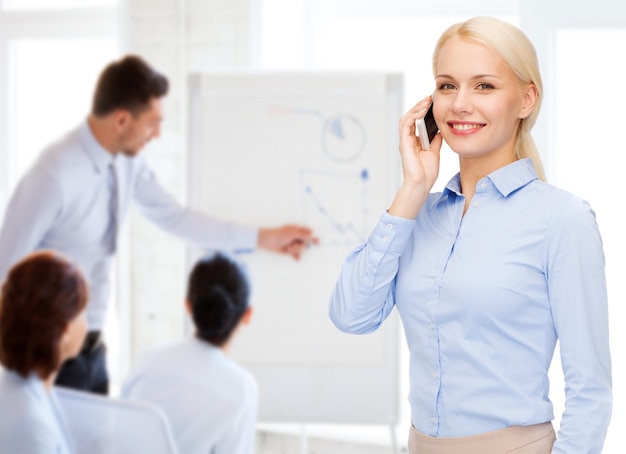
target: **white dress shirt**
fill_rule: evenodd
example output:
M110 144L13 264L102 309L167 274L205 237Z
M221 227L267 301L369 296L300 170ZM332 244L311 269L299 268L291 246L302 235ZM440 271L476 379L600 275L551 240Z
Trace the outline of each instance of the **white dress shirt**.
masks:
M121 397L133 400L150 402L160 407L168 417L179 452L187 454L250 454L254 452L258 402L258 393L256 381L248 372L224 355L221 350L202 340L191 338L180 342L153 348L143 353L132 372L122 386Z
M11 266L30 252L42 249L55 249L78 263L84 272L90 288L90 300L86 312L91 330L102 330L107 307L111 259L115 251L115 232L119 231L119 225L115 225L113 218L122 222L133 200L140 212L164 230L202 248L232 251L250 251L256 247L258 229L224 222L183 206L164 190L141 155L131 158L120 154L115 158L97 142L86 120L75 129L45 150L20 181L7 207L0 235L0 282L4 279ZM112 186L109 164L115 165L117 176L117 215L111 214Z

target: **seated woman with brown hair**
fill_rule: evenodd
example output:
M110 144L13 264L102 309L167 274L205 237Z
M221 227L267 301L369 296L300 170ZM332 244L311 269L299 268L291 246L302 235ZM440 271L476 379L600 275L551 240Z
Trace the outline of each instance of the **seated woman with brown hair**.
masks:
M87 324L84 312L87 303L88 289L82 274L76 266L59 254L49 251L39 251L29 255L13 266L3 284L0 296L0 362L5 369L0 374L0 445L4 453L74 453L63 413L54 393L53 385L57 372L65 360L74 357L79 351L87 331Z

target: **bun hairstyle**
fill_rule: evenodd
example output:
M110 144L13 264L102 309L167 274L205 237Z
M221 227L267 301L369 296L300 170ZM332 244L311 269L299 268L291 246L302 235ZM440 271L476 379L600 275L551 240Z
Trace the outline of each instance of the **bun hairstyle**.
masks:
M223 255L218 253L212 257L201 259L194 267L190 275L188 284L187 299L191 309L193 321L195 325L197 336L217 347L224 345L228 340L249 306L250 289L248 280L242 269L237 263Z

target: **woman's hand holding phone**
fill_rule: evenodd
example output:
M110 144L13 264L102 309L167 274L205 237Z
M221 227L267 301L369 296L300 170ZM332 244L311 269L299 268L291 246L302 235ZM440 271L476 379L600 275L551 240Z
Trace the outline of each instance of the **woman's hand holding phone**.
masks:
M437 178L439 170L439 154L442 142L440 135L435 133L428 149L423 148L420 140L416 134L416 121L425 117L432 103L432 96L428 96L411 108L400 120L400 141L399 145L402 165L403 182L389 210L389 214L412 219L416 217Z

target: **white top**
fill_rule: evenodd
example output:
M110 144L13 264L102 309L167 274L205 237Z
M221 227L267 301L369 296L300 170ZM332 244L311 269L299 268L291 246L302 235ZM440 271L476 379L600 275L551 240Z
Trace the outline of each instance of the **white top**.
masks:
M123 384L121 394L123 398L154 403L162 409L169 419L179 452L187 454L249 454L254 452L258 401L258 392L255 380L247 371L225 356L221 350L202 340L191 338L180 342L150 349L142 354L131 374Z
M0 369L0 452L10 454L74 454L74 450L63 412L57 400L53 389L47 392L42 381L32 373L27 379L12 371Z

